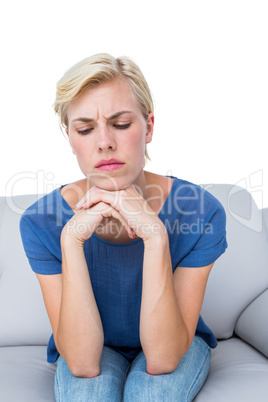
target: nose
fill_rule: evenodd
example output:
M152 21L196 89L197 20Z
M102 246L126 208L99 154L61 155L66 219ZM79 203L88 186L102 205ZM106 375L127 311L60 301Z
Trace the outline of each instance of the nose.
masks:
M112 149L112 150L116 149L116 143L113 134L109 128L107 127L101 127L103 128L99 128L99 130L97 144L99 151L103 150Z

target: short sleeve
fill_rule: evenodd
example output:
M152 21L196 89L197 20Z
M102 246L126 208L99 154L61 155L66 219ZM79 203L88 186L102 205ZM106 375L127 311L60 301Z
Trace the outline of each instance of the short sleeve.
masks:
M205 226L201 235L196 243L192 249L180 262L178 266L187 267L199 267L206 266L212 263L218 259L225 251L228 245L226 238L226 214L224 209L221 203L217 200L216 206L215 210L210 219Z
M20 220L20 229L21 237L25 253L28 259L30 265L32 269L35 273L47 275L60 274L62 271L61 265L61 261L48 249L42 240L42 229L37 225L32 223L28 216L23 214Z

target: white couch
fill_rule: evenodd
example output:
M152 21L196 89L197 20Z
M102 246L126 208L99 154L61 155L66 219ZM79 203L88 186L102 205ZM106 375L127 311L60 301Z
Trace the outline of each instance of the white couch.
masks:
M210 276L202 311L202 316L217 336L219 343L217 348L212 351L211 369L207 381L195 400L199 402L260 402L268 400L268 217L268 209L259 210L248 192L237 186L216 184L204 187L219 199L225 208L227 216L227 239L229 247L215 264ZM19 221L21 213L42 195L25 195L10 197L0 197L0 402L35 402L54 401L53 383L56 365L46 363L46 345L51 334L51 327L46 313L40 288L36 276L31 270L23 249L19 229Z

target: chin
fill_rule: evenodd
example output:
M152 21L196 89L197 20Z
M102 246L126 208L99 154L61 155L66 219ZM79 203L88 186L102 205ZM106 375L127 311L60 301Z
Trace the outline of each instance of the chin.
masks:
M87 174L85 175L91 184L104 190L111 191L116 191L121 190L127 187L131 184L133 184L131 182L125 175L120 177L113 177L112 175L106 174L92 173L94 174Z
M139 180L139 177L143 170L142 166L140 169L135 165L135 170L128 171L123 174L116 171L111 172L83 172L91 184L108 191L116 191L124 189L131 185Z

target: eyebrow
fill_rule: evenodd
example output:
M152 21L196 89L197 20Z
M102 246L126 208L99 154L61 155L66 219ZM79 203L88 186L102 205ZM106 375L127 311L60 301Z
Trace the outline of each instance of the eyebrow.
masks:
M117 118L124 114L129 113L134 113L131 111L121 111L112 115L107 118L104 119L108 120L112 120ZM84 122L90 122L94 121L94 119L86 117L79 117L79 118L72 120L71 123L73 123L77 121Z

